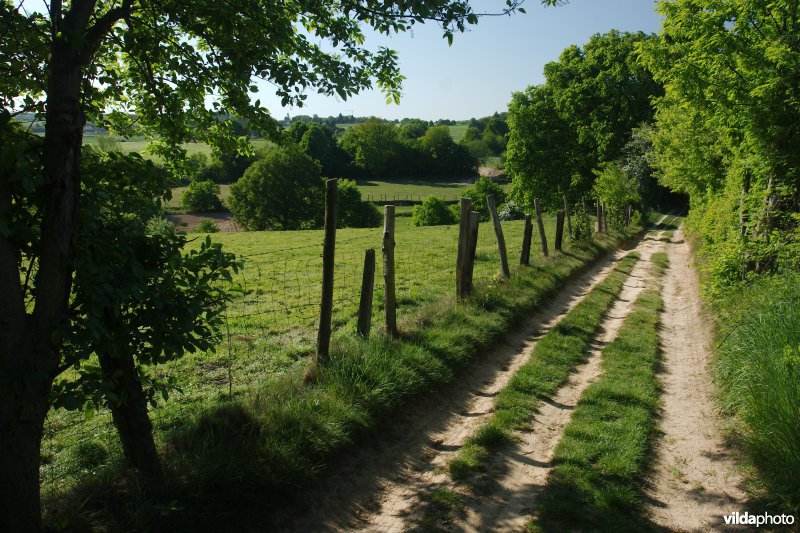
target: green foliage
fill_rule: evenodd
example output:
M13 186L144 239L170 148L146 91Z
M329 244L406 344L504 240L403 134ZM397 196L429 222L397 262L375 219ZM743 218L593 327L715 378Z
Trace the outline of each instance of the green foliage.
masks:
M104 135L99 135L96 140L95 147L101 151L106 152L121 151L121 146L119 138L115 136L110 134Z
M278 230L320 227L324 216L324 193L320 171L320 165L296 145L288 145L270 152L264 159L258 160L251 165L240 180L231 186L230 209L237 223L250 230L274 229Z
M524 218L526 213L513 201L508 201L507 203L501 206L498 210L498 215L499 219L504 221L515 220L519 220Z
M625 209L628 204L638 204L642 201L639 192L639 184L636 179L630 176L615 163L605 163L595 172L596 178L592 189L597 199L605 205L609 220L618 225L623 224Z
M594 230L591 217L589 215L582 207L572 214L572 224L570 238L574 241L583 241L591 239L592 235L594 234Z
M800 278L796 273L781 276L763 277L744 289L730 291L716 306L722 317L722 332L725 336L714 364L715 372L721 386L721 398L725 410L737 423L731 427L735 438L741 442L762 475L765 495L785 509L796 514L800 508L800 493L794 473L800 470L800 412L797 408L800 403Z
M453 224L457 222L456 218L453 212L441 198L434 196L429 196L424 199L422 203L414 206L412 216L412 226L431 226Z
M213 220L209 219L204 219L200 221L200 222L196 230L194 230L198 233L216 233L220 231L219 228Z
M498 206L506 200L506 194L502 187L486 176L482 176L477 179L473 185L462 193L462 197L470 198L472 202L472 210L476 211L480 214L483 221L489 220L490 216L486 201L487 195L493 195Z
M330 126L311 122L294 121L288 129L284 131L284 135L292 142L296 143L312 158L321 164L321 175L328 178L338 178L351 175L353 171L349 164L349 155L338 145L335 128Z
M506 169L514 181L514 195L521 205L531 207L533 198L539 198L546 207L557 207L563 194L568 192L575 198L590 192L594 178L593 172L601 163L619 158L632 130L653 117L652 98L661 94L662 90L649 71L638 63L636 49L639 43L651 41L654 37L639 33L630 34L612 31L606 34L593 36L584 47L572 46L563 51L558 61L545 65L546 84L532 87L513 95L509 108L508 124L510 128Z
M401 146L395 126L379 119L373 118L365 122L348 128L341 137L340 143L343 149L350 155L356 166L360 168L366 175L374 177L389 177L397 175L397 169L400 165Z
M217 211L222 209L222 204L219 198L220 190L220 186L216 183L207 179L206 181L195 181L191 182L184 192L181 200L181 204L183 208L190 212Z
M380 225L382 220L381 214L372 202L366 202L361 199L361 194L354 180L339 179L338 184L337 227L348 227L359 228L376 227Z

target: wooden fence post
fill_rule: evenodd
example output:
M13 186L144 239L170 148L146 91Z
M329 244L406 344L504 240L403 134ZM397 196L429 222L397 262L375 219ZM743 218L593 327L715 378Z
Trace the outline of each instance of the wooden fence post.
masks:
M480 214L475 211L471 211L469 217L467 252L467 263L465 271L465 291L467 294L473 292L473 276L480 218Z
M466 294L465 271L467 265L469 237L469 226L471 206L471 199L467 198L461 198L460 203L460 219L456 268L456 293L458 298L462 297Z
M395 274L394 252L395 246L394 234L395 222L395 205L385 205L385 212L383 242L384 278L385 321L387 334L391 336L397 336L396 313Z
M542 219L541 211L538 199L534 199L534 204L538 227L540 236L543 255L548 258L547 240L544 225Z
M555 250L561 252L562 250L563 235L564 231L564 226L565 212L562 210L558 210L557 214L556 233L554 246Z
M564 196L563 194L564 209L566 217L567 225L567 230L569 235L572 235L571 215L570 212L568 198L566 194Z
M521 265L530 266L530 251L532 236L532 224L530 215L525 215L525 222L523 238L522 249L520 260Z
M510 277L510 271L507 257L506 246L501 224L496 209L496 201L493 195L487 195L486 199L489 212L492 220L497 241L501 267L504 277Z
M607 212L606 205L604 202L602 205L602 210L601 210L603 222L603 232L606 233L608 232L607 216Z
M375 249L367 249L365 252L364 265L358 315L358 324L357 328L358 334L364 338L368 338L370 333L372 317L372 309L374 289L374 277L376 264L375 257Z
M336 224L336 212L338 196L338 183L336 179L328 179L326 182L323 257L322 293L321 297L320 318L317 343L316 364L324 365L329 357L333 300Z
M602 231L602 205L599 199L598 198L596 207L597 215L596 213L597 219L597 233L601 233Z

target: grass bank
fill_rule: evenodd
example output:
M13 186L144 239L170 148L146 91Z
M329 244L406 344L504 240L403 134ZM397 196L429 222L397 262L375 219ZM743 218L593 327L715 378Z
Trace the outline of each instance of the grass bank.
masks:
M659 383L656 375L660 358L658 335L659 317L662 306L660 286L647 289L638 297L617 338L602 351L602 375L584 391L561 440L555 450L552 469L538 503L537 520L529 526L534 531L592 530L613 531L651 530L641 512L645 503L638 483L648 467L647 459L656 430L656 420L659 403ZM658 252L651 257L659 278L667 266L667 255Z
M551 397L566 382L575 366L584 360L588 346L600 325L604 316L622 289L625 281L639 258L638 254L632 253L623 258L609 275L600 283L554 327L537 342L527 363L521 367L508 384L498 395L495 402L495 409L490 419L465 442L458 454L449 464L450 475L457 480L467 480L469 476L484 467L492 449L513 439L513 431L524 429L534 415L543 398Z
M720 318L718 350L715 355L714 371L718 386L718 395L725 413L732 419L728 432L741 446L752 467L750 475L751 488L774 512L800 514L800 484L797 477L800 472L800 349L800 276L795 272L758 279L748 286L728 292L728 296L715 304L714 308Z
M262 527L275 510L302 512L303 506L314 505L302 498L302 491L353 443L362 443L391 421L391 414L420 392L433 390L450 380L474 357L560 288L565 281L641 228L631 228L630 233L612 233L593 242L572 245L550 259L536 258L531 268L515 268L511 279L493 278L477 284L475 296L458 305L446 296L419 308L401 321L402 336L395 341L379 335L366 341L355 337L349 329L340 329L332 343L331 364L317 370L316 380L305 382L302 367L296 366L274 377L264 377L230 401L208 408L189 410L158 440L168 476L163 488L145 494L124 473L117 458L108 468L97 470L68 492L46 500L47 523L77 530L229 529L233 527Z

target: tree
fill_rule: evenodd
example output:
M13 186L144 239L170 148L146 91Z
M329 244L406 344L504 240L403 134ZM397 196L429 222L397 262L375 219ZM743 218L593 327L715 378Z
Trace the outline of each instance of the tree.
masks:
M337 227L354 227L358 228L373 227L379 226L383 218L381 214L371 202L366 202L361 199L361 194L354 180L340 179L338 183Z
M181 201L181 205L190 212L216 211L222 209L222 204L219 198L220 190L220 186L211 180L204 181L193 180L182 194Z
M463 192L462 196L471 199L473 210L479 212L483 221L489 220L490 216L486 199L487 195L494 195L497 205L501 204L505 202L506 196L505 191L496 183L486 176L481 176L476 180L474 184Z
M0 184L0 337L0 476L0 518L3 529L32 530L39 529L39 449L53 381L63 369L61 325L68 315L75 271L76 239L81 199L81 149L86 119L123 135L143 134L152 139L152 150L175 168L185 155L180 143L192 140L207 141L222 152L250 151L248 138L237 135L230 115L247 121L248 127L276 137L277 124L260 102L249 99L254 76L271 81L284 104L302 105L307 89L346 98L375 84L392 100L399 100L401 80L394 51L366 48L362 24L385 34L401 32L427 20L437 21L447 39L479 20L467 0L394 2L315 2L284 5L238 0L223 3L204 0L193 2L135 0L51 0L44 14L4 0L0 1L0 105L0 135L9 138L14 114L31 113L46 123L43 142L12 150L7 142L2 145ZM16 207L26 204L42 218L35 242L22 221L28 216ZM35 255L37 267L26 286L19 272ZM505 13L517 11L520 0L509 0ZM34 192L34 168L41 168L41 182Z
M676 191L689 193L692 209L689 222L702 233L704 246L714 261L710 268L723 285L740 282L752 273L778 267L779 249L791 246L797 234L800 193L800 78L796 65L800 59L800 14L794 1L732 0L727 2L678 0L658 3L664 17L662 38L640 45L643 61L665 87L666 95L659 100L655 129L651 136L655 150L655 163L661 183Z
M420 140L421 148L429 153L433 167L428 169L428 173L436 175L457 176L468 176L474 174L478 163L477 159L473 158L468 149L462 145L453 142L448 126L433 126L428 129Z
M612 219L618 224L622 223L623 217L627 204L637 204L641 202L641 197L639 191L639 184L635 178L629 175L615 163L606 163L595 171L596 177L593 187L594 196L604 204L606 209L611 213Z
M272 151L264 158L253 163L240 180L231 186L230 209L237 223L249 230L283 230L315 228L321 225L324 212L324 194L319 164L309 156L297 145L287 145Z
M546 84L513 95L509 110L508 124L510 128L506 169L515 181L514 189L516 198L528 207L533 197L538 197L547 205L555 207L566 192L577 197L590 192L594 177L593 170L602 163L619 158L633 128L652 119L654 111L650 100L663 93L660 84L653 80L652 74L637 61L637 44L654 38L641 33L630 34L613 31L606 34L593 36L584 47L572 46L563 51L557 62L548 63L545 67Z
M349 153L355 165L361 169L367 176L378 178L397 176L400 161L401 145L398 136L397 128L392 124L380 119L372 118L365 122L352 126L345 131L340 141L342 148Z

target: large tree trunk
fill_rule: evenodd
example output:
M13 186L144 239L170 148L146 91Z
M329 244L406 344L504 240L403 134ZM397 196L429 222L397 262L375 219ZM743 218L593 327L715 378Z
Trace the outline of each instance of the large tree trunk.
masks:
M119 434L126 459L138 472L147 486L159 482L163 476L161 465L156 449L153 437L152 427L147 410L147 401L132 355L124 353L113 355L102 353L98 357L104 376L113 380L115 392L118 398L118 402L110 402L110 407L115 425Z
M50 389L59 369L60 333L65 328L73 270L73 236L77 220L80 177L79 171L84 117L81 107L81 69L78 53L64 37L54 39L48 64L46 124L43 161L47 182L43 189L42 224L38 270L35 278L36 298L32 315L27 315L19 279L18 249L8 239L0 238L0 344L0 531L38 531L41 527L39 473L40 446L45 418L48 410ZM64 21L64 36L86 27L94 2L74 2ZM10 205L7 177L3 175L0 193L0 216L5 216Z

